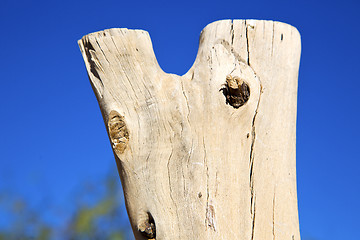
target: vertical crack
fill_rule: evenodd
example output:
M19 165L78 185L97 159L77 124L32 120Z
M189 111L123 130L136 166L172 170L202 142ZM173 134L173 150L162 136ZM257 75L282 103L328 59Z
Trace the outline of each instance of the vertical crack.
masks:
M97 38L95 40L99 48L102 53L102 55L103 55L105 59L108 63L110 66L110 63L107 57L106 56L106 55L103 50Z
M170 166L170 160L172 156L173 152L173 150L172 150L169 156L167 165L168 173L168 178L170 193L170 197L174 203L175 205L175 202L172 196L171 180L170 173L170 169L169 164Z
M250 67L250 57L249 44L248 29L247 21L245 19L245 32L247 44L247 63Z
M273 203L273 209L272 224L273 225L272 228L273 240L275 240L275 192L274 190Z
M254 156L254 151L253 153L255 141L256 135L254 121L255 123L255 119L257 112L256 110L255 113L252 124L252 141L250 151L250 177L249 175L250 182L250 186L251 200L250 204L251 208L251 213L253 214L252 208L253 202L254 193L253 184L253 178Z
M232 20L231 23L230 33L231 35L231 41L230 50L233 55L234 55L236 60L235 60L234 63L234 70L236 67L236 61L237 59L238 61L240 60L240 56L234 51L234 45L233 47L234 41L234 35L235 37L234 28L234 20ZM240 71L241 73L241 68Z
M187 97L185 93L183 82L182 80L181 83L182 92L184 96L187 107L188 112L187 113L187 120L189 124L190 125L191 125L189 117L190 113L190 111L189 102Z
M258 103L255 112L252 122L252 141L250 151L250 177L249 175L250 181L250 211L252 218L252 234L251 238L252 240L254 236L255 220L255 201L256 199L254 191L254 154L254 148L255 144L256 136L255 122L259 107L262 88L260 82L260 93Z
M231 27L230 31L231 37L231 50L233 50L234 35L234 20L231 20Z
M253 175L254 157L254 149L256 137L256 133L255 122L258 111L262 89L261 82L260 84L260 93L257 106L256 108L252 122L252 130L251 134L252 136L252 140L250 150L250 180L251 198L251 202L252 204L253 196Z
M256 199L254 191L254 161L255 155L254 151L256 136L256 132L255 123L258 110L260 104L262 89L262 85L260 79L258 78L259 79L260 89L259 97L257 105L252 122L252 130L251 134L252 136L252 140L250 150L250 164L249 175L250 193L250 211L252 218L252 234L251 238L252 240L254 236L255 220L255 203Z
M254 238L255 228L255 218L256 214L255 216L256 211L255 200L254 203L253 211L254 211L252 218L252 227L251 240L255 239Z
M209 204L210 200L209 199L210 195L209 186L209 168L206 156L206 150L204 138L203 136L204 157L204 163L206 166L207 185L207 193L206 198L207 196L206 203L206 209L205 220L205 224L206 228L208 227L216 231L215 224L215 219L214 221L215 215L215 210L213 206L214 205Z
M207 156L205 142L205 132L207 131L203 131L203 137L202 137L204 153L204 165L206 168L206 210L204 224L205 224L205 228L206 230L208 226L209 227L211 228L211 221L209 221L208 217L210 217L209 212L209 207L211 207L213 206L209 204L210 193L209 186L209 177L210 179L209 172L209 164L207 161ZM214 52L216 56L216 51L214 47L212 47L211 51L207 58L207 62L209 66L210 70L209 68L210 75L209 84L207 87L209 87L209 86L212 81L213 71L212 67L213 61L213 54ZM204 90L208 90L210 89L206 89ZM205 99L204 97L204 101L206 101Z
M254 163L255 155L254 151L256 136L256 130L255 123L260 103L262 91L262 85L259 77L257 77L259 82L260 88L259 96L257 104L254 115L252 121L252 127L251 136L252 136L250 149L249 164L249 176L250 198L250 210L252 221L252 227L251 240L253 240L255 232L255 228L256 206L256 194L254 190ZM245 19L245 33L247 48L247 63L250 68L250 46L249 31L249 27L254 28L254 26L251 26ZM255 72L254 68L253 71Z

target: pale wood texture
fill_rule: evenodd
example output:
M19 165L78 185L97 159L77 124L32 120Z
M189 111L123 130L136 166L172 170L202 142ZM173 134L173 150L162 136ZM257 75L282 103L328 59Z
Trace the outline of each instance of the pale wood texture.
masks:
M183 76L165 73L158 65L148 32L142 30L110 29L84 36L79 42L90 80L99 103L112 145L123 187L129 217L136 239L200 239L300 240L298 219L296 181L296 164L295 160L297 81L300 56L300 35L294 27L280 22L252 20L222 20L210 24L202 31L197 57L191 69ZM225 95L231 91L239 91L242 81L250 90L249 100L242 106L234 108Z

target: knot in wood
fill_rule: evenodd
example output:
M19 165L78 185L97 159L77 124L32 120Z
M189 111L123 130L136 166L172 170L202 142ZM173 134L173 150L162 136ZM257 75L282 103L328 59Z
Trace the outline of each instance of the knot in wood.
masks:
M145 228L141 230L140 231L142 235L149 239L154 239L156 236L156 231L154 223L146 223Z
M117 152L122 153L124 152L127 146L129 139L129 133L124 120L124 117L120 115L117 111L113 110L112 110L109 115L108 126L109 135L111 140L113 149Z
M241 78L237 76L232 77L230 74L226 76L226 82L225 87L221 89L226 98L226 103L229 104L235 108L238 108L244 105L248 100L250 96L250 89L247 83Z
M156 228L154 219L149 211L146 215L139 227L139 231L142 235L148 239L155 239L156 237Z

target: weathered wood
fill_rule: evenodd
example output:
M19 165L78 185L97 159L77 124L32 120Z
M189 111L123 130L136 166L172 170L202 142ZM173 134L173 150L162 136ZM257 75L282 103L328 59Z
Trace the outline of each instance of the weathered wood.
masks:
M113 149L122 183L129 217L136 239L241 239L256 240L279 239L300 240L297 206L295 153L297 82L300 53L300 35L294 27L280 22L249 20L224 20L209 24L201 33L198 55L191 69L183 76L164 73L157 62L148 33L142 30L110 29L84 36L79 42L90 80L99 103Z

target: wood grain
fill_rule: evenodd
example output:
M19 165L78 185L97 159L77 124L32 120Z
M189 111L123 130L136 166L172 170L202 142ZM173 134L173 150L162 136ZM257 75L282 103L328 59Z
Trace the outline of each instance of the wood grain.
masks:
M300 56L300 35L294 27L280 22L253 20L224 20L209 24L201 33L197 57L191 69L183 76L165 73L158 65L148 33L142 30L110 29L84 36L79 42L89 77L99 104L112 144L122 182L129 217L136 239L229 239L268 240L279 239L300 240L298 217L296 183L296 117L297 81ZM249 95L243 105L234 107L229 100L241 95L244 100L247 88ZM119 120L124 131L120 134L109 122ZM236 83L230 92L224 93L223 88ZM123 140L114 145L114 136ZM117 117L112 121L115 112Z

